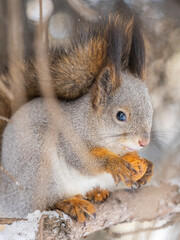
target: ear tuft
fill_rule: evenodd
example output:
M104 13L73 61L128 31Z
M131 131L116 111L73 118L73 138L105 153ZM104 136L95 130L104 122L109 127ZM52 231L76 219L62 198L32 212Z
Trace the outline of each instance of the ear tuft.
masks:
M131 48L129 56L129 68L131 73L143 80L144 80L145 68L145 49L143 37L140 30L136 19L134 22L132 37L132 39Z
M120 84L120 80L119 83L116 79L115 75L115 71L114 67L110 66L105 66L107 67L104 67L98 76L92 88L92 104L94 109L97 110L101 108L103 108L107 106L113 94Z

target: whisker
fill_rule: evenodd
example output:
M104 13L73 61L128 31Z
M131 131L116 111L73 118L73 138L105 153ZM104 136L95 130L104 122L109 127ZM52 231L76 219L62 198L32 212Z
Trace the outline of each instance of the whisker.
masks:
M162 145L164 146L162 147L168 147L168 144L165 142L159 139L158 138L158 142Z
M161 149L165 147L160 144L162 143L157 143L159 144L152 142L150 142L148 146L149 147L154 151L155 150L157 152L159 152L160 149L163 150Z
M158 148L159 147L154 144L155 143L150 142L148 146L148 147L154 151L155 150L156 152Z
M174 128L170 130L169 129L165 129L161 130L163 129L159 130L152 130L151 133L177 133L177 129L179 133L180 131L178 127L176 128Z
M165 140L168 140L168 137L160 136L151 136L151 139L154 140L163 140L161 141Z

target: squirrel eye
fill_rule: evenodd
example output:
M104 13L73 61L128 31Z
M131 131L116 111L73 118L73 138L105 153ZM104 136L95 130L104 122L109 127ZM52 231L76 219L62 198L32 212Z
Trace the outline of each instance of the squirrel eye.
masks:
M119 111L116 116L119 121L121 121L125 122L126 120L126 114L124 112L120 111Z

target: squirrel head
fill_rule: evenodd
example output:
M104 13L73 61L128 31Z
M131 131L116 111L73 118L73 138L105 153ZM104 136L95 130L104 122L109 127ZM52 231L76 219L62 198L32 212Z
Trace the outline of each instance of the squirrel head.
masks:
M149 143L153 112L151 103L147 88L143 82L145 73L145 50L143 37L139 28L137 19L132 16L132 14L125 16L121 14L114 17L109 17L107 40L107 57L105 63L100 70L97 76L91 92L92 106L97 115L100 115L98 124L99 128L95 130L98 131L103 148L104 147L115 153L122 155L130 151L136 151L141 149Z
M135 77L128 72L122 72L121 77L121 85L111 94L110 88L108 79L106 84L106 80L108 72L108 69L106 69L103 78L104 81L101 87L101 95L105 97L102 99L100 104L104 106L100 110L100 114L98 127L97 131L99 132L100 140L101 144L108 149L118 154L124 154L130 151L137 151L141 149L149 143L150 139L150 134L152 122L153 111L151 102L148 91L145 85L141 79Z

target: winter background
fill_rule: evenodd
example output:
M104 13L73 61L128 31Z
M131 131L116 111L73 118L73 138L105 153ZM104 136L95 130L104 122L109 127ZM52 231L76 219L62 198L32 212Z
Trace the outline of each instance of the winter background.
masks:
M101 11L117 10L125 3L129 5L139 16L143 31L146 44L147 58L147 67L146 80L150 93L154 109L154 115L151 144L142 154L145 157L155 163L155 174L151 184L156 184L156 182L162 179L167 181L180 187L180 85L180 0L124 0L102 0L43 0L43 17L47 24L47 33L49 46L56 46L59 44L67 44L72 35L76 25L80 22L96 21ZM126 223L111 227L110 229L96 233L86 239L91 240L118 239L125 240L180 240L180 224L178 221L170 226L156 231L135 231L139 229L146 229L161 226L162 222L141 222ZM0 225L0 240L31 240L36 239L40 219L43 214L37 211L33 214L29 214L26 221L15 222L11 225ZM25 44L24 48L27 55L32 49L35 28L39 20L39 0L22 0L23 14L23 36ZM8 30L7 11L7 1L0 0L0 73L7 61L7 52L8 50L5 36ZM57 216L55 212L51 213L45 213L53 216ZM120 233L115 239L113 233ZM129 231L133 231L133 234L128 234ZM180 199L176 200L180 203Z

